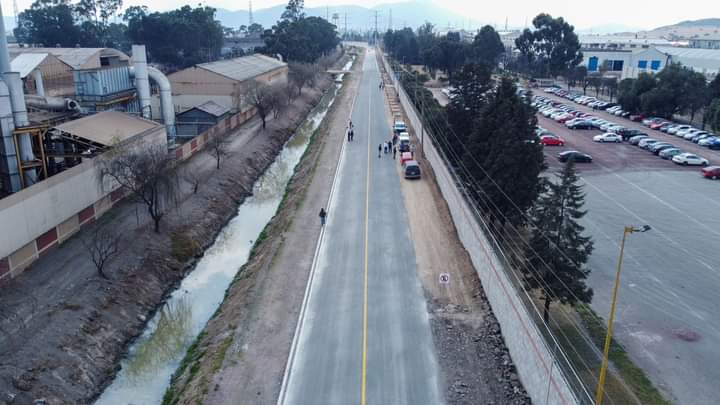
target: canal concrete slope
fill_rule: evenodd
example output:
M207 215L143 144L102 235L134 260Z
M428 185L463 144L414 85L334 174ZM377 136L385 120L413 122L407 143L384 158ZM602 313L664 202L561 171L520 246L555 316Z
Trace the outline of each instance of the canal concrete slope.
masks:
M400 187L400 181L392 154L378 153L378 145L389 140L392 134L386 119L387 111L379 88L380 78L374 50L369 50L364 62L362 79L352 115L356 139L347 143L338 173L337 188L328 208L329 214L323 242L319 249L304 314L300 322L279 402L285 404L436 404L442 402L437 364L423 291L416 273L415 255Z

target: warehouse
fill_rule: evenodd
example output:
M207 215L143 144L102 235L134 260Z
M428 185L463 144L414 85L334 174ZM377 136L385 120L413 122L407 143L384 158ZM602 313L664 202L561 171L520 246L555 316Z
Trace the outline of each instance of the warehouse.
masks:
M230 115L230 108L219 105L213 101L208 101L204 103L177 114L176 119L177 137L194 137L206 131Z
M183 111L202 104L208 101L212 101L235 112L241 109L241 97L251 80L267 83L286 82L288 69L287 64L279 60L263 55L256 54L237 58L201 64L168 75L173 91L173 98L176 111Z

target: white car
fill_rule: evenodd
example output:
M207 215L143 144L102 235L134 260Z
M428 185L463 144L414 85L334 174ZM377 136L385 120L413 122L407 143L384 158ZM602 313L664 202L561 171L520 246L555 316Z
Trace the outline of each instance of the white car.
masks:
M691 153L684 153L676 155L672 159L672 161L677 164L686 165L708 166L709 162L708 160Z
M678 132L686 130L692 128L690 125L679 125L669 129L668 132L670 134L674 134L672 135L678 134L678 136L680 136L678 133Z
M621 136L611 132L610 132L599 135L597 135L593 137L593 141L598 142L611 142L620 143L622 142L622 138Z

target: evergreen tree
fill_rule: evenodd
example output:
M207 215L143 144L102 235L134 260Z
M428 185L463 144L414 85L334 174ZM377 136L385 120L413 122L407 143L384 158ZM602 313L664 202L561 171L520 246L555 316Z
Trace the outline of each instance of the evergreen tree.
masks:
M456 156L463 157L463 147L466 143L486 102L487 93L492 84L491 77L492 70L488 65L468 63L464 65L461 71L456 74L451 83L453 88L447 110L448 120L452 129L459 139L452 138L447 140Z
M475 59L480 63L487 64L496 68L499 57L505 52L505 47L502 42L499 35L492 26L486 25L479 30L473 41L473 51Z
M584 228L578 221L587 213L583 208L585 195L574 167L574 163L570 160L557 175L557 182L548 181L543 182L545 191L539 196L536 204L532 211L534 226L526 256L526 264L522 270L527 288L541 291L544 306L543 319L548 322L551 302L557 300L564 304L574 305L579 301L589 304L593 295L593 290L586 285L585 281L590 271L585 266L593 249L593 243L590 237L583 236Z
M541 145L537 141L535 131L537 120L534 110L526 100L517 95L517 88L509 77L503 77L495 90L489 94L488 101L482 110L476 125L467 142L467 148L463 161L489 200L484 202L484 209L493 221L499 221L503 226L508 220L513 226L524 223L525 213L532 205L538 195L539 175L544 168L544 158Z
M304 0L289 0L285 10L281 16L282 20L287 20L293 22L295 22L305 17L304 8Z
M526 28L516 40L516 45L521 55L529 63L537 76L551 76L565 75L582 61L582 55L580 43L572 25L568 23L561 17L555 18L542 12L533 19L534 31Z

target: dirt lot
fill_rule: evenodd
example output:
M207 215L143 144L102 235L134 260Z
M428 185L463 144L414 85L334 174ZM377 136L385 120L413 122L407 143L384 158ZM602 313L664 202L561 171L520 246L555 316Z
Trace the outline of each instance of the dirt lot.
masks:
M231 135L230 157L216 171L214 158L203 152L182 165L204 178L197 194L193 194L189 183L181 182L182 190L177 207L164 217L161 234L154 234L143 208L127 201L114 208L99 221L123 234L121 255L109 265L109 281L98 276L80 241L83 232L43 257L22 275L0 289L0 403L28 403L41 398L48 404L90 403L112 379L121 358L132 339L137 336L163 299L193 266L197 256L212 243L220 229L234 214L255 181L274 158L297 125L321 96L320 90L307 90L295 104L287 108L278 119L270 119L267 130L261 131L259 119L254 119ZM329 81L323 81L320 86L330 86Z
M275 216L265 229L266 238L256 246L253 254L227 292L225 300L215 317L209 321L204 333L189 353L180 372L176 375L166 398L167 403L188 404L237 404L241 403L274 404L277 399L315 248L320 229L317 214L320 207L326 205L333 177L344 139L344 131L351 112L351 101L360 80L362 57L356 60L353 73L347 76L345 83L323 123L314 136L287 189L286 198Z
M529 404L530 400L523 388L502 337L499 325L492 312L475 269L458 236L446 203L435 180L430 164L418 155L417 159L422 167L423 179L414 181L401 179L403 194L408 215L417 263L417 268L427 298L434 342L441 369L444 376L445 400L450 404ZM440 273L449 273L449 284L439 284ZM398 175L402 177L401 168L398 162ZM393 93L388 90L386 94L393 98ZM388 120L392 123L393 117L388 114ZM417 139L411 130L414 144Z

